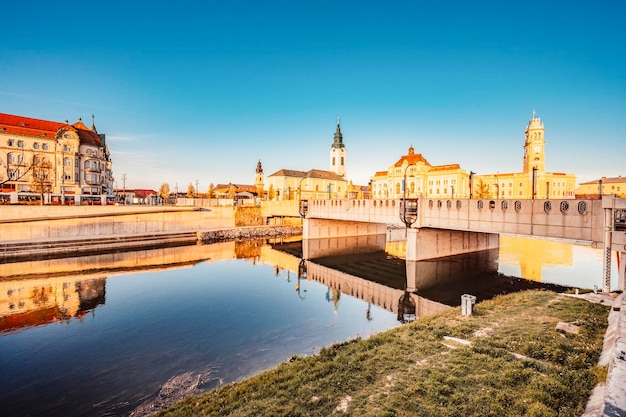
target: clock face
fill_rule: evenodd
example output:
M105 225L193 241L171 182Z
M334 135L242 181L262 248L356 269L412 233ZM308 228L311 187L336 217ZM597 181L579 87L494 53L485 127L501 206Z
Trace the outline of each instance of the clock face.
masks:
M539 152L540 151L540 147L539 146L535 146L534 149L535 152Z

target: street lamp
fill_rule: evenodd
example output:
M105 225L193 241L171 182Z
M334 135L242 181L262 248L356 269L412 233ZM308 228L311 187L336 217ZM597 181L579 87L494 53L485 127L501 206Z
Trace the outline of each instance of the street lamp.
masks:
M414 166L414 164L408 164L405 168L404 172L403 187L402 213L401 219L405 226L405 236L407 235L408 229L415 222L417 218L417 201L412 199L409 203L406 198L406 187L407 171L410 166Z
M472 199L473 193L473 177L476 173L472 171L470 171L469 176L469 181L470 195L470 199Z
M535 199L536 191L536 176L537 168L535 165L532 169L532 197L533 201Z
M500 198L499 197L499 183L498 176L496 175L494 175L496 181L494 185L495 185L496 189L496 199Z
M303 219L306 215L308 211L308 200L302 200L301 195L302 191L301 189L301 185L303 180L306 179L306 176L299 181L298 191L299 205L299 214Z

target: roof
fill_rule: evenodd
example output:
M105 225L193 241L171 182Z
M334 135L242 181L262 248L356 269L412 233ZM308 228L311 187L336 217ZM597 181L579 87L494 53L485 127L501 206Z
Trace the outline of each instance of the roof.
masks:
M51 139L57 138L59 133L65 131L72 131L77 132L80 139L80 144L89 144L101 146L100 136L85 125L81 119L73 125L65 123L44 120L15 115L0 113L0 132L35 137L43 137Z
M342 181L347 181L343 177L331 171L312 169L306 172L302 171L282 169L272 174L268 177L279 176L299 178L307 178L322 179Z
M601 179L603 184L614 183L625 183L626 181L626 177L624 177L620 175L621 176L615 177L603 177L600 179L590 181L582 183L579 184L581 185L594 184L598 184Z
M420 154L414 154L414 149L411 145L408 150L408 154L401 157L394 165L395 167L399 167L403 165L405 161L410 165L412 164L415 165L420 162L430 166L432 165Z

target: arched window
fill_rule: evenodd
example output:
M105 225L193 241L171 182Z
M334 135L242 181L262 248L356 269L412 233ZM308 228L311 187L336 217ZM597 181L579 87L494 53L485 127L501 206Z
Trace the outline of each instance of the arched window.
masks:
M343 167L344 163L344 158L342 155L341 160L341 164Z
M396 194L400 194L400 190L401 186L400 183L396 183L395 191L396 189Z
M332 165L335 166L336 162L335 157L333 157L332 160Z
M71 166L71 159L67 157L65 157L64 160L64 166Z

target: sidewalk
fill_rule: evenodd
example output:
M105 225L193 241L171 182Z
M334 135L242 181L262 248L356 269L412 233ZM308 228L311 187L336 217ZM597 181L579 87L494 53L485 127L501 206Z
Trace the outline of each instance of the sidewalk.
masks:
M583 417L626 417L626 298L625 293L620 294L616 299L607 294L595 294L591 293L579 296L591 302L601 303L611 305L611 309L608 319L608 325L604 340L603 350L600 357L599 365L608 367L608 372L606 384L599 384L594 390L589 400Z

